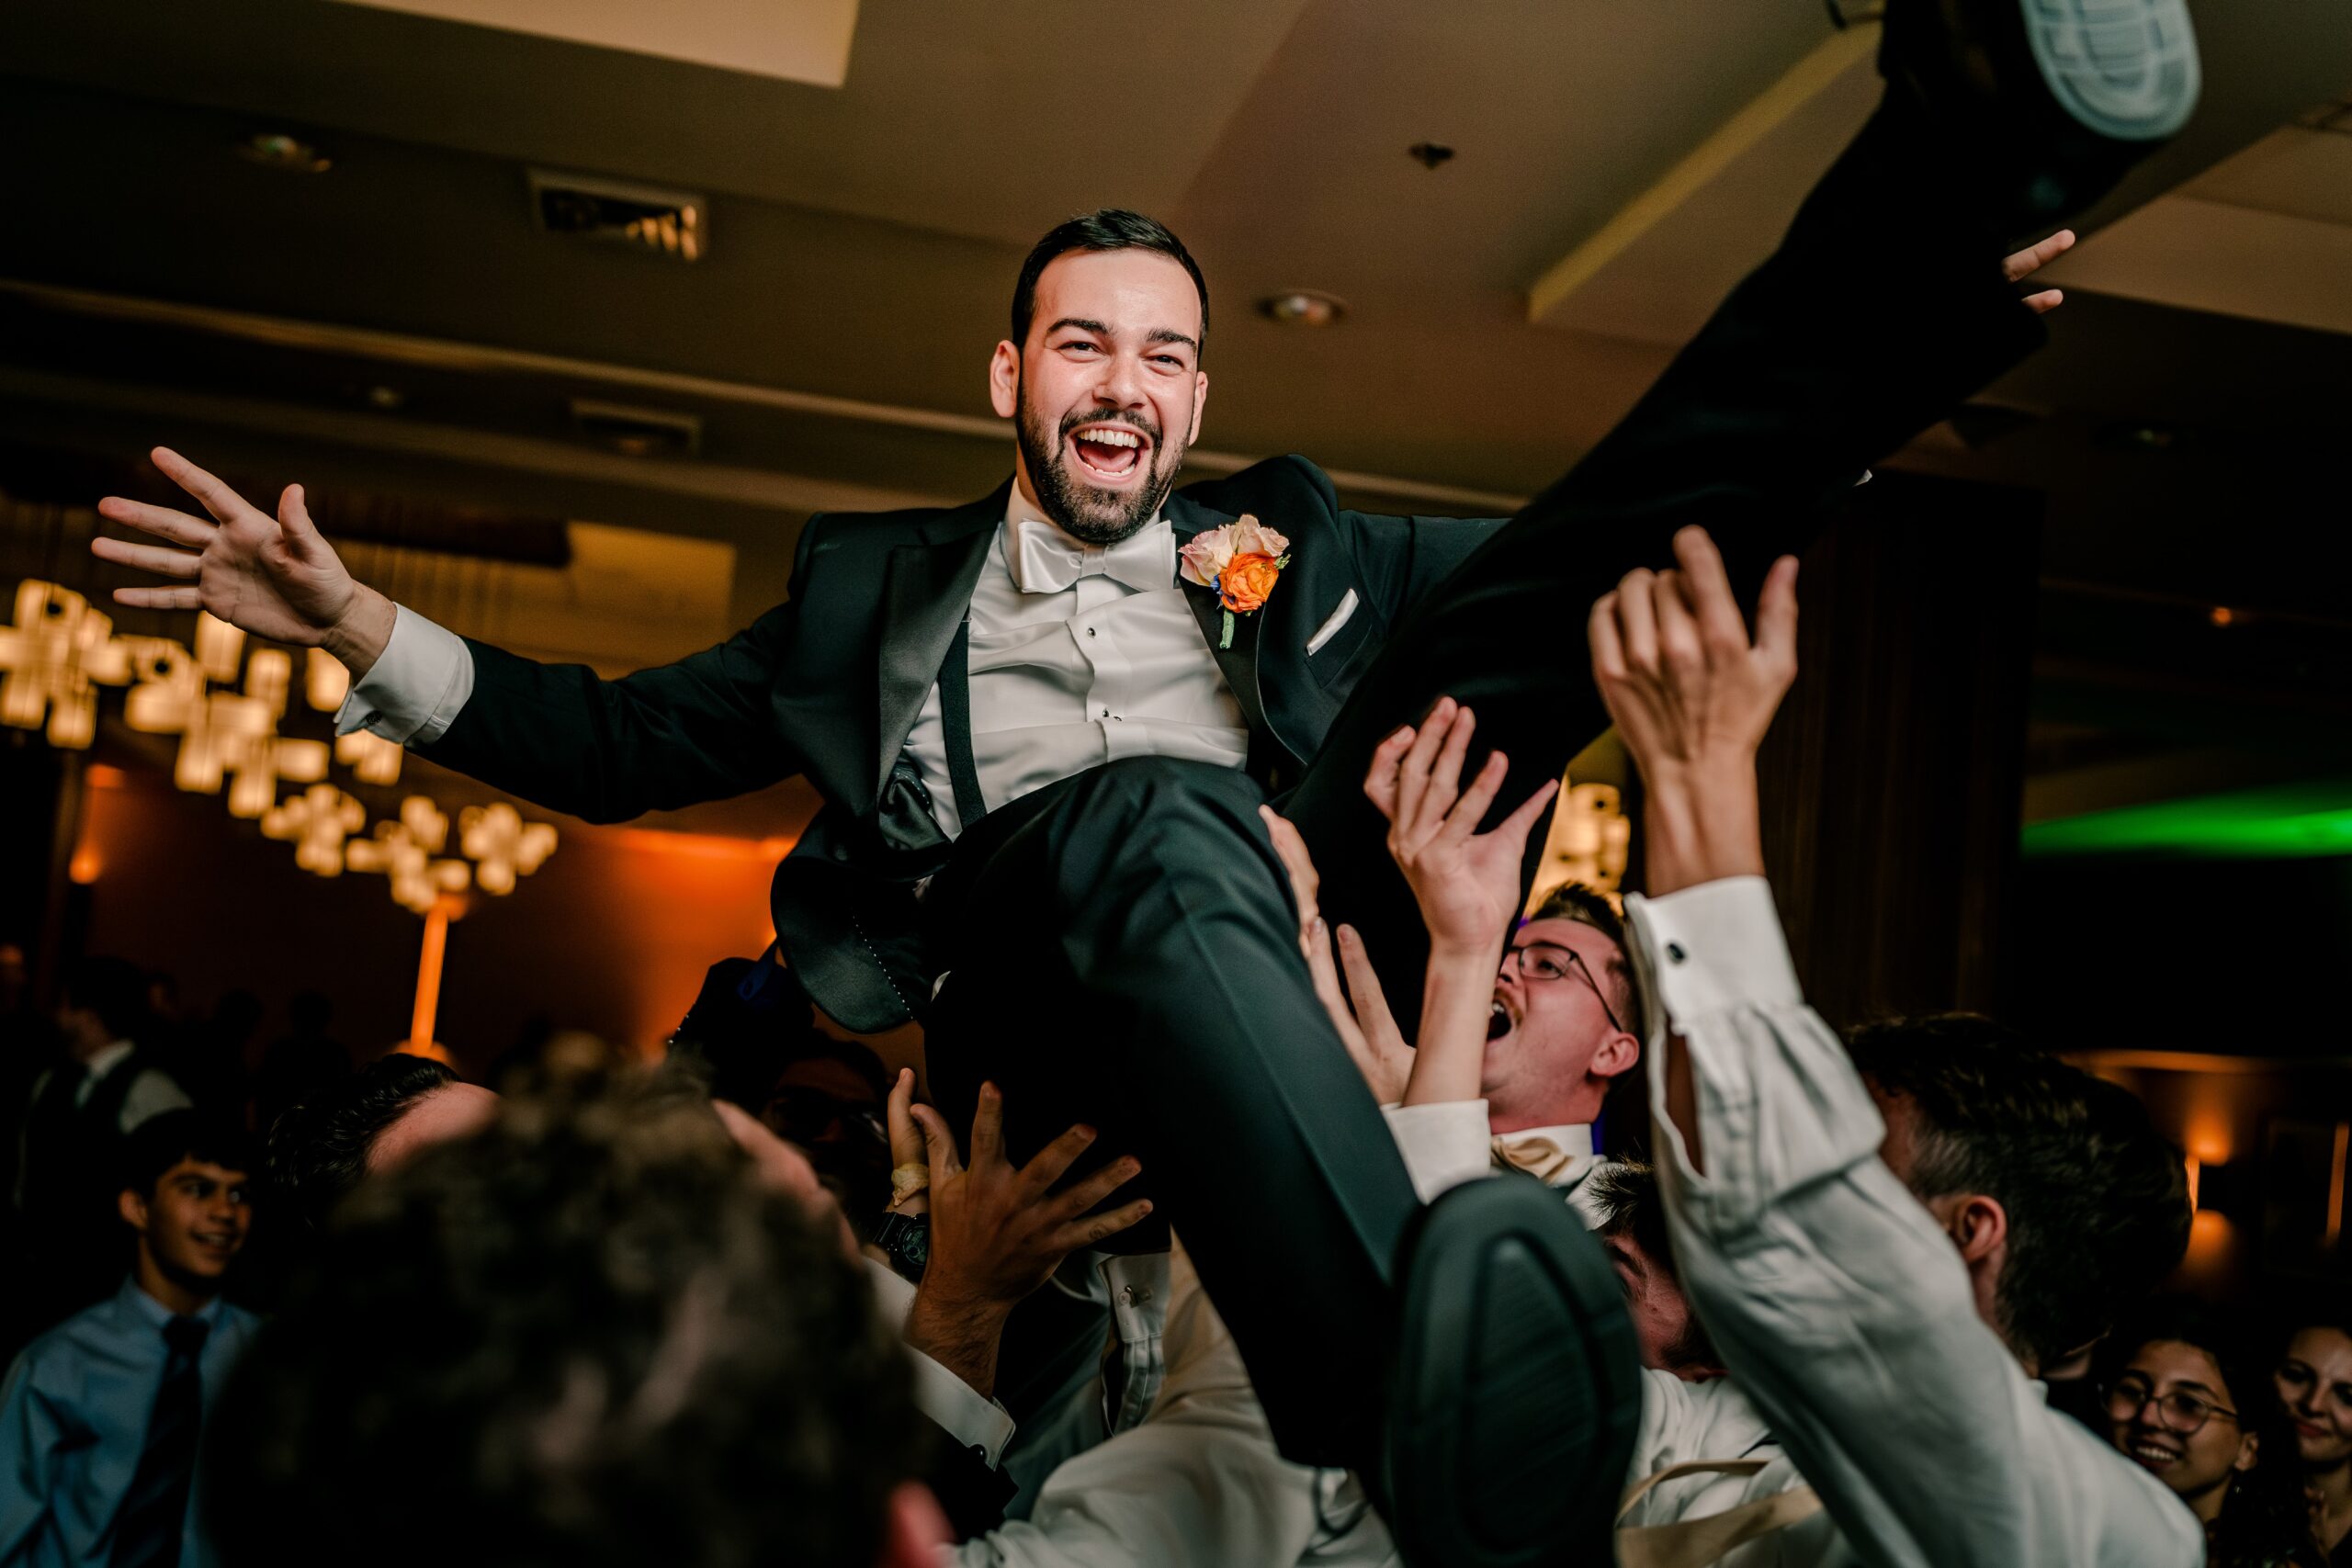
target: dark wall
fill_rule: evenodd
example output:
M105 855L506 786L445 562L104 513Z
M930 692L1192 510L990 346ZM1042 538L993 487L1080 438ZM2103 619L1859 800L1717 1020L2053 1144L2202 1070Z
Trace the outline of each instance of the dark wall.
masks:
M1855 493L1837 522L1803 558L1799 678L1758 758L1768 866L1808 998L1837 1026L1892 1013L1950 1010L2001 1010L2021 797L2041 502L2030 492L1900 474L1882 474Z

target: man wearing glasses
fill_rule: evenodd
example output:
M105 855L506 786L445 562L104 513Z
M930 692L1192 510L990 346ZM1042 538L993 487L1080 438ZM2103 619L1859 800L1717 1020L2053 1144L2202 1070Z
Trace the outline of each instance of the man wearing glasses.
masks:
M1476 717L1449 698L1441 700L1421 727L1399 729L1374 754L1364 790L1389 822L1389 849L1414 894L1430 940L1421 1016L1410 1045L1388 1010L1361 935L1347 925L1329 934L1314 908L1317 882L1303 840L1277 818L1269 820L1303 912L1302 940L1326 1006L1385 1112L1421 1199L1500 1168L1521 1169L1564 1192L1597 1225L1602 1217L1580 1191L1596 1165L1595 1125L1612 1084L1640 1063L1639 1011L1621 917L1603 896L1577 883L1561 885L1522 922L1516 904L1526 840L1555 787L1547 783L1489 834L1475 830L1500 787L1509 759L1497 754L1469 781L1460 778Z

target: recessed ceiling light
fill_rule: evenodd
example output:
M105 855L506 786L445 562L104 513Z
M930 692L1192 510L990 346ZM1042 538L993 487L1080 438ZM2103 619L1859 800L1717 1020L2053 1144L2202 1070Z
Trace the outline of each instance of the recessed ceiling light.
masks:
M1335 297L1317 290L1296 289L1283 291L1261 299L1256 308L1268 318L1282 324L1306 327L1327 327L1339 321L1346 312L1346 304Z
M312 174L322 173L332 167L332 160L322 154L314 145L289 134L275 132L258 132L238 144L238 153L248 161L262 166L290 172Z

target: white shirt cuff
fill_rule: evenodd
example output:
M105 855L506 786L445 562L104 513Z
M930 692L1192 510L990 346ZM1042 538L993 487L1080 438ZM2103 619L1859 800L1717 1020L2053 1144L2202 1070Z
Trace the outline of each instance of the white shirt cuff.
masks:
M338 736L362 728L400 745L428 745L440 739L472 694L475 673L471 654L461 637L423 616L396 604L395 624L384 649L366 675L352 684L335 717Z
M1003 1450L1016 1430L1016 1423L1001 1402L982 1394L925 1353L909 1345L907 1348L914 1373L914 1394L917 1406L959 1447L978 1450L990 1468L998 1467ZM864 1259L880 1314L895 1334L900 1334L915 1296L915 1287L886 1265L869 1257Z
M1487 1101L1480 1100L1382 1108L1420 1201L1428 1202L1456 1185L1492 1175L1492 1146Z
M1017 1427L1008 1410L997 1400L980 1394L961 1378L922 1352L909 1346L908 1350L915 1374L914 1394L917 1406L959 1447L978 1450L991 1469L999 1467L1002 1453Z
M1708 882L1654 899L1629 894L1625 906L1645 973L1654 987L1658 1031L1739 1006L1801 1006L1802 995L1768 883L1762 876L1741 876Z

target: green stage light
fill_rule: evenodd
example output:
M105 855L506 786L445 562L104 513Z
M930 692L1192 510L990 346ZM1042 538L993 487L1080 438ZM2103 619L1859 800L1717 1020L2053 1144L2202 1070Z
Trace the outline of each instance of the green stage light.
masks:
M2110 853L2211 858L2312 858L2352 854L2352 779L2338 779L2245 791L2114 809L2027 825L2020 838L2023 854L2035 858Z

